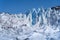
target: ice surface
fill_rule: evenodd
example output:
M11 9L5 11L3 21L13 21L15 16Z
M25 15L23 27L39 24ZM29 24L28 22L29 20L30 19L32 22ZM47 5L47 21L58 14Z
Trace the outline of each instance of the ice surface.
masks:
M21 14L16 14L2 13L0 15L0 40L60 40L60 11L52 10L50 8L46 10L45 11L42 7L42 9L38 8L38 10L34 9L32 11L28 12L29 14L28 15L20 13ZM33 18L32 19L32 17L33 17Z

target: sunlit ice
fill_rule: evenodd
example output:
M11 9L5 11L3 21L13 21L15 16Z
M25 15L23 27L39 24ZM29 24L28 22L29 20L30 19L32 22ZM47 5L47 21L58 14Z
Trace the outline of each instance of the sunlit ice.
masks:
M46 9L42 8L38 8L38 9L33 8L33 9L26 12L27 14L28 12L28 15L23 13L16 14L12 14L6 13L4 12L0 13L0 39L3 40L59 40L60 38L59 33L60 35L60 11L58 10L53 10L50 8Z

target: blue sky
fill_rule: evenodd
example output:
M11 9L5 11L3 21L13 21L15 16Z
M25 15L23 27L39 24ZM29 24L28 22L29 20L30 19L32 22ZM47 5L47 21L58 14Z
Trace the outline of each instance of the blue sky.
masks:
M60 4L60 0L0 0L0 12L4 12L15 13L24 12L26 10L34 8L41 8L39 7L47 8L55 6L59 6Z

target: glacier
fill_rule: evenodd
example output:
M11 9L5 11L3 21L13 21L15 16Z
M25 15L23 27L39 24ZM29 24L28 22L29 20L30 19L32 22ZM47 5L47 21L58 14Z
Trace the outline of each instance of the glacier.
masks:
M29 10L24 13L14 14L5 13L5 12L0 13L0 40L60 40L60 11L58 10L53 10L50 8L46 9L42 8L38 8L38 9L33 8L32 10Z

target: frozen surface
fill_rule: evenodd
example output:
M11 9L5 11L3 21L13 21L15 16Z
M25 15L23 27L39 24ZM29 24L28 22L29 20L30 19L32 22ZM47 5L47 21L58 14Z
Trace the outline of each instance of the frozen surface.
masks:
M25 12L29 14L28 15L20 13L21 14L14 14L4 13L0 13L0 40L60 40L60 11L58 10L59 11L53 10L50 9L50 8L46 10L42 9L39 8L38 10L34 9L28 12Z

